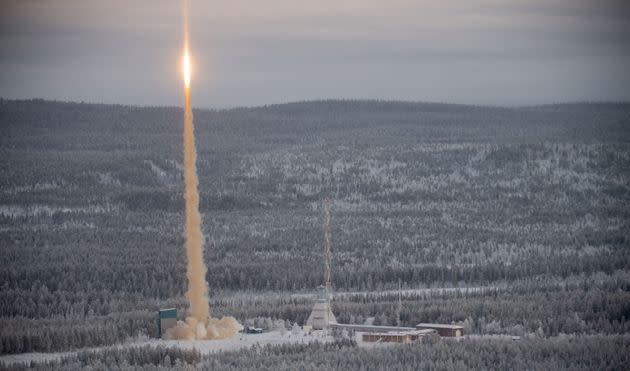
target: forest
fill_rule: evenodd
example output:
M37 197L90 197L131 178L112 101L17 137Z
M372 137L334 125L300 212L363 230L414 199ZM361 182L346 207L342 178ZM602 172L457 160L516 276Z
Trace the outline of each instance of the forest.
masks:
M194 111L208 282L214 315L232 314L241 321L264 326L303 324L311 309L316 286L322 283L323 198L332 198L333 310L340 323L397 323L398 285L402 285L401 325L409 326L428 321L463 324L470 335L506 334L525 337L529 340L513 343L482 339L475 342L439 342L418 348L366 350L344 343L336 351L324 345L308 350L299 348L251 350L256 356L238 353L210 356L168 354L169 358L219 369L255 368L254 357L269 363L268 369L300 369L297 359L314 352L313 362L334 368L367 369L400 353L396 359L427 359L452 369L468 368L513 353L520 367L501 367L511 360L498 361L496 368L567 369L617 368L627 351L630 324L630 104L600 104L584 103L505 108L428 103L324 100L247 108ZM175 107L140 107L31 100L0 100L0 354L47 352L117 344L136 336L157 336L156 313L159 308L175 306L184 317L186 284L183 228L182 109ZM73 369L82 360L70 359L44 367ZM273 352L301 355L282 365ZM168 350L162 350L152 365L160 368ZM374 359L370 362L352 363L354 358ZM461 354L461 358L447 359L449 352ZM88 362L106 362L96 356Z

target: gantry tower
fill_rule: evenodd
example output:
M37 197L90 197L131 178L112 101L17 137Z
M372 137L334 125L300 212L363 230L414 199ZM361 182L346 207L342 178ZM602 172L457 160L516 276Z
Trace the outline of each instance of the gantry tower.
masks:
M331 205L332 201L329 197L324 200L324 283L318 289L318 298L308 319L306 324L317 330L328 328L331 323L336 323L336 318L332 312L330 303L332 294L332 288L331 265L332 258L331 243Z
M326 197L324 204L324 251L325 266L324 279L324 285L326 288L327 293L327 297L331 294L332 290L331 269L332 252L331 251L331 215L330 211L331 205L331 199Z

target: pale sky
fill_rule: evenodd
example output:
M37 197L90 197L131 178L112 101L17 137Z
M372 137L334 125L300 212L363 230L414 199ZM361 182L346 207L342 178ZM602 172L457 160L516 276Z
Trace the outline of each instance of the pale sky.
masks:
M314 1L286 0L190 0L191 52L194 63L193 80L193 104L197 107L233 107L327 98L367 98L497 105L521 105L575 101L630 101L630 1L620 0L318 0ZM0 0L0 98L32 98L141 105L182 105L180 65L182 29L182 1L144 0Z

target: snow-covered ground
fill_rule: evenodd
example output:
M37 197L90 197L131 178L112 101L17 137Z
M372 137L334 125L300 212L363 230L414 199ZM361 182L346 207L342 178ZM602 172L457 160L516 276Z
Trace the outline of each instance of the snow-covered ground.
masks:
M307 343L317 341L324 342L333 341L332 336L326 334L322 331L313 331L310 335L304 332L294 333L287 331L283 334L279 331L272 331L259 334L244 334L241 336L225 340L198 340L194 341L176 340L168 340L152 339L145 342L130 343L137 346L154 345L170 346L185 349L196 349L203 354L213 353L217 351L236 350L251 347L255 345L263 346L272 344L295 343Z
M81 351L97 351L114 348L153 346L162 346L179 348L184 349L196 349L203 354L207 354L219 351L225 351L242 349L251 347L255 345L263 346L272 344L295 343L307 343L317 341L324 342L328 342L333 340L332 336L321 331L314 331L307 333L301 331L297 333L290 331L283 333L279 331L272 331L259 334L246 334L232 339L220 340L198 340L194 341L176 340L146 339L126 342L126 343L108 347L85 348L70 352L48 353L26 353L0 356L0 364L8 365L20 363L27 364L32 361L37 362L43 362L57 360L63 357L76 354Z
M198 340L194 341L178 340L167 340L144 338L126 342L126 343L112 346L78 349L74 351L53 353L26 353L0 356L0 364L7 366L20 363L25 364L32 362L44 362L56 360L76 354L82 351L101 351L106 349L117 348L153 346L164 346L190 350L195 349L204 354L208 354L221 351L231 351L251 347L255 345L261 346L291 343L330 342L334 340L329 332L319 331L304 332L300 330L299 332L288 331L284 332L272 331L259 334L246 334L232 339L220 340ZM461 341L468 339L474 340L486 339L509 340L507 341L521 340L521 337L506 335L468 335L458 338L450 338L454 340ZM356 332L354 337L359 347L372 348L389 347L398 345L397 343L379 342L362 342L362 332ZM565 337L574 335L560 335Z

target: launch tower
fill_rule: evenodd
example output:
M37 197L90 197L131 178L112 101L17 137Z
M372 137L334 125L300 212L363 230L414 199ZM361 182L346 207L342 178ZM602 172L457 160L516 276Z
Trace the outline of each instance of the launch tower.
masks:
M307 325L312 326L313 329L319 330L328 328L331 323L337 323L334 315L332 312L330 303L332 294L331 267L332 254L331 251L331 213L330 215L331 202L330 198L326 198L324 205L324 267L324 285L318 287L318 296L311 313L307 321Z

